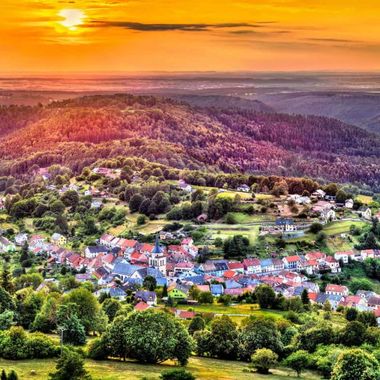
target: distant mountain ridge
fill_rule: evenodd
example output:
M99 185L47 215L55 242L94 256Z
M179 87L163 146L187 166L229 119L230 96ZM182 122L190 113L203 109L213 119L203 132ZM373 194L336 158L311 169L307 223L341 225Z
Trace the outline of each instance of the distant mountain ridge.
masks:
M33 107L0 108L0 174L24 174L35 164L42 167L57 163L69 166L76 172L100 158L135 155L166 164L172 167L233 172L259 173L292 176L307 176L342 182L354 182L368 185L376 189L380 188L380 137L358 128L333 119L311 116L306 117L272 113L264 113L234 108L197 108L171 99L120 94L109 96L101 95L76 98ZM26 116L19 122L22 112Z
M347 123L355 125L373 132L380 133L380 94L376 93L348 92L319 92L310 91L304 92L272 93L258 96L259 100L270 106L278 112L325 116L335 118Z

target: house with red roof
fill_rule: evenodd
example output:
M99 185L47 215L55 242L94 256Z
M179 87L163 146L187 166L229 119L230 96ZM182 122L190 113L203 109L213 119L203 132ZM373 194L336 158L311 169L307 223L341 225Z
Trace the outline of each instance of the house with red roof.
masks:
M294 256L290 256L283 258L283 263L284 261L285 268L290 269L298 269L301 265L302 260L301 259L299 256L295 255Z
M259 259L255 258L248 258L250 259L245 259L243 260L243 264L245 269L248 274L254 274L261 273L261 264Z
M150 306L146 303L142 301L138 303L137 303L134 308L135 311L143 311L149 308Z
M244 273L244 264L240 262L228 262L227 265L229 270L231 270L238 273Z
M328 284L326 287L325 292L326 294L331 295L335 295L348 296L349 292L348 288L345 286L334 284Z
M326 254L318 251L316 252L310 252L305 255L305 258L308 260L314 260L318 262L325 260L326 256Z

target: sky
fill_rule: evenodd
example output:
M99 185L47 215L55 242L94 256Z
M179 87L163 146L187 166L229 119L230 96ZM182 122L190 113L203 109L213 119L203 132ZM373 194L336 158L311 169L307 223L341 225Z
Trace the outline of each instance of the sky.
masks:
M2 0L0 16L0 73L124 72L168 71L380 71L380 0L153 0Z

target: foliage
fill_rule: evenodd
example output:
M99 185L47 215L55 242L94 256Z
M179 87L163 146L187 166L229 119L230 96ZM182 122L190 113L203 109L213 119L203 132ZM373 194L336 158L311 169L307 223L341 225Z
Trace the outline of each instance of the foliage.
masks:
M269 369L275 367L277 363L278 357L278 355L271 350L266 348L261 348L263 349L257 349L253 355L251 357L251 362L253 367L257 369L257 372L263 374L267 374L269 373Z
M332 373L331 380L378 380L380 376L380 369L378 361L376 360L374 356L362 350L358 349L353 349L341 353L333 369Z

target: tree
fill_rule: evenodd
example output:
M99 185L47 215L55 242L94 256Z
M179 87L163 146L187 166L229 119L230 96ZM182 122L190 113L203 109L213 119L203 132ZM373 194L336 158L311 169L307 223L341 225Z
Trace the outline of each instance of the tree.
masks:
M134 194L129 201L129 208L131 213L133 213L139 211L141 205L144 200L144 198L141 194L137 193L138 194Z
M7 380L18 380L18 376L16 372L13 370L11 370L8 376Z
M139 226L144 225L146 223L146 219L145 215L139 215L137 219L136 224Z
M50 209L53 213L58 214L62 214L64 212L65 208L65 204L60 200L57 200L50 204Z
M58 324L58 329L62 335L63 343L67 344L78 345L82 345L86 343L86 336L85 329L77 315L77 305L73 304L67 304L65 305L61 305L58 310L57 322Z
M113 298L106 298L102 304L102 308L107 316L109 321L112 322L119 310L120 312L121 308L121 305L119 301Z
M3 368L1 374L0 379L3 380L7 380L7 375L4 369Z
M216 318L211 322L211 331L204 331L195 333L194 335L197 341L197 346L198 354L202 356L209 356L224 359L235 359L238 354L238 341L239 337L236 325L229 317L224 315L224 316Z
M171 359L177 359L181 365L185 365L190 357L193 347L191 338L182 324L171 315L148 310L140 313L131 313L126 316L122 316L116 317L103 336L104 341L110 351L110 355L115 357L135 359L143 363L159 363Z
M77 315L80 319L81 324L85 327L86 332L94 331L94 321L100 308L99 303L93 294L88 290L82 287L75 289L63 297L63 304L76 304Z
M266 285L261 285L256 288L254 293L256 297L261 308L269 308L273 307L274 304L276 299L276 296L274 291L270 286Z
M5 263L3 266L3 270L1 274L1 287L6 291L10 293L13 293L14 289L14 286L12 277L10 273L8 264Z
M198 302L201 304L213 304L214 300L213 296L212 296L211 292L200 292L199 296L198 297Z
M353 321L357 319L358 314L358 310L356 308L350 307L351 308L347 308L345 313L345 317L347 320L348 321Z
M307 289L305 289L302 291L301 298L302 302L304 305L308 305L310 304L310 300L309 298Z
M317 222L313 222L315 223L312 223L309 229L310 232L314 234L316 234L323 230L323 225Z
M283 347L281 340L281 336L274 321L272 319L263 317L249 317L244 322L244 326L241 331L240 338L240 357L243 359L249 359L253 352L262 348L266 348L278 353L282 353Z
M285 365L292 369L296 372L298 378L301 374L304 369L307 368L310 362L310 355L305 351L303 350L299 350L293 353L285 359Z
M49 374L50 380L90 380L91 378L87 372L84 367L84 361L83 357L76 352L71 350L65 349L60 357L57 362L56 368L56 372Z
M179 369L173 369L165 371L160 375L160 379L163 380L194 380L196 379L194 375L190 372L182 368L177 368Z
M61 196L61 200L64 204L66 207L70 207L74 210L77 206L79 202L79 197L78 193L74 190L68 190Z
M346 325L340 333L340 339L339 339L341 343L342 344L346 346L359 346L363 343L365 339L366 327L360 322L356 321L352 321L346 324Z
M0 287L0 313L2 313L7 310L14 310L15 308L15 304L11 295L2 287Z
M192 335L197 331L199 331L204 330L205 326L205 322L203 318L201 316L197 315L191 321L188 328L189 333Z
M49 333L56 329L57 325L57 319L58 299L59 295L56 293L50 293L45 299L40 311L37 314L32 325L32 329L40 331L45 333Z
M267 374L269 373L269 369L273 367L277 364L278 356L278 355L271 350L269 349L263 348L255 351L255 352L251 357L251 362L253 367L256 368L257 372L263 374Z
M149 275L144 278L143 285L144 288L150 291L154 291L156 288L157 284L157 280L152 276Z
M351 349L340 354L333 369L332 373L331 380L378 380L380 376L380 370L378 361L376 360L374 356L360 349Z

